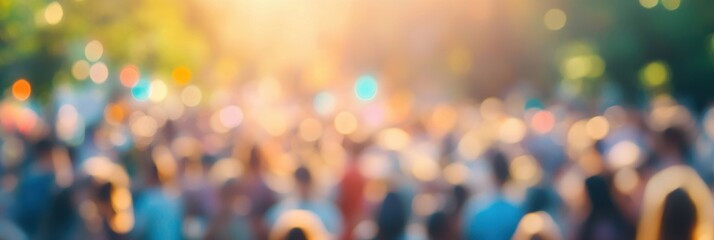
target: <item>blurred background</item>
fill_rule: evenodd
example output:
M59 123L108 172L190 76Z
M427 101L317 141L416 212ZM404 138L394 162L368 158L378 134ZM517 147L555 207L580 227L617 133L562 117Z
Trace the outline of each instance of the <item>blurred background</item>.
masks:
M714 35L714 2L702 0L469 0L363 0L177 0L0 0L0 239L574 239L714 239Z

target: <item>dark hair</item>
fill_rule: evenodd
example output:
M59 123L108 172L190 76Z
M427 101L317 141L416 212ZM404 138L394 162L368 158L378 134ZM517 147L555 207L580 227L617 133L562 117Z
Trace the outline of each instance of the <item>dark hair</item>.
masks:
M440 211L433 214L427 219L427 230L429 239L444 239L447 235L449 228L449 224L447 216L445 213Z
M262 162L262 158L259 147L256 145L257 146L253 146L250 151L249 162L249 167L252 169L260 168Z
M402 235L406 228L407 222L407 212L402 199L396 192L389 192L379 208L377 216L377 227L378 225L377 239L395 239Z
M459 211L460 211L466 203L469 197L469 192L467 188L463 185L457 185L452 188L452 195L454 199L455 206L458 212Z
M667 195L664 202L662 217L662 221L660 227L660 239L664 240L677 239L692 239L693 232L697 221L697 212L696 207L693 202L688 193L681 188L678 188Z
M308 239L306 234L302 228L296 227L292 227L288 232L285 237L285 240L306 240Z
M585 184L588 195L591 205L593 213L598 214L608 214L612 213L617 209L612 197L611 192L610 186L605 177L599 175L595 175L590 177L586 179Z
M109 203L111 200L111 194L114 188L114 187L111 182L106 182L101 185L98 190L96 194L97 201L101 203Z
M688 159L690 145L689 140L686 133L683 129L676 127L669 127L662 132L662 139L667 146L675 146L676 150L685 161Z
M54 144L52 140L48 138L44 138L39 141L35 144L35 150L39 156L43 157L47 155L51 154Z
M307 168L303 166L300 166L295 170L294 175L295 180L300 183L309 183L312 181L312 177L311 174Z
M501 152L497 152L490 158L489 158L492 168L495 179L499 187L503 186L510 178L510 174L508 162L505 155Z

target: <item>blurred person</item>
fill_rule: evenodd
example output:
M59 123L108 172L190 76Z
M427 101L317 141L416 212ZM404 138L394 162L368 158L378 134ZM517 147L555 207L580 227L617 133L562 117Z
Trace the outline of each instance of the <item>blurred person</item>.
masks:
M277 204L267 212L266 217L269 226L275 226L279 218L286 213L292 210L303 210L311 213L315 215L331 236L340 236L342 224L342 217L338 208L331 202L325 199L316 196L314 186L314 180L309 170L306 167L302 166L296 169L293 176L296 187L296 195L288 197Z
M238 206L246 204L246 202L240 202L244 190L243 188L237 179L230 179L223 184L220 193L220 205L218 214L213 220L206 235L205 239L234 239L238 240L245 239L256 239L253 235L249 220L247 217L247 211L242 212L246 206Z
M49 209L52 197L52 193L55 188L55 176L52 157L52 151L54 144L49 138L41 140L35 144L35 154L36 159L31 159L25 169L23 169L16 191L16 198L15 205L12 209L14 212L15 218L19 226L32 238L39 232L40 222Z
M151 161L146 161L145 182L145 186L137 195L135 209L135 226L132 233L132 237L143 239L165 240L172 239L181 239L182 220L183 210L181 198L174 193L170 193L167 188L163 186L160 180L158 169L155 163Z
M111 182L102 182L97 188L95 195L95 200L98 212L99 219L101 220L101 229L100 234L95 237L110 239L129 239L125 234L117 232L111 227L111 222L114 217L116 213L112 205L111 195L115 187Z
M542 184L528 188L526 192L526 197L523 206L524 213L542 212L552 219L558 229L565 229L570 226L567 222L563 222L564 211L561 207L564 203L552 185L546 184Z
M525 214L519 223L513 238L517 240L530 239L557 240L563 238L562 230L554 216L560 216L558 207L563 205L560 199L554 189L548 185L541 183L541 184L528 188L526 192L525 202L523 204L523 210Z
M709 189L694 169L683 165L679 165L666 168L653 176L647 183L645 188L641 214L637 232L637 240L662 239L711 239L714 234L714 203Z
M634 236L634 231L632 226L626 219L612 197L612 188L604 176L596 175L588 178L585 182L586 191L590 204L590 211L581 226L576 238L585 240L622 239L632 239Z
M17 240L22 240L29 239L23 230L14 222L8 218L6 209L9 204L10 200L10 195L2 191L0 191L0 239Z
M442 239L458 239L453 237L453 233L450 232L450 228L451 224L448 219L447 214L443 211L439 211L434 213L428 217L427 222L427 232L428 238L433 240Z
M83 181L66 188L62 189L53 197L50 209L43 220L40 232L40 238L45 239L76 239L81 236L89 236L89 229L87 229L80 215L78 207L83 200L84 188L91 188L90 183Z
M693 202L688 193L681 188L677 188L677 189L668 194L664 202L660 232L660 239L663 240L690 239L695 239L694 234L697 218L697 212L696 207Z
M336 202L340 209L344 220L344 231L341 239L349 240L353 238L353 230L359 221L363 218L364 204L364 198L363 194L366 183L366 180L360 171L358 162L364 149L368 144L366 141L361 143L355 142L346 137L344 140L345 149L350 152L345 172L338 186L339 191Z
M519 221L523 213L521 208L507 199L504 193L504 188L510 177L509 166L505 156L499 152L494 154L489 159L496 189L495 196L481 204L477 203L472 203L465 215L463 232L465 239L489 239L502 240L511 239L516 229Z
M285 240L308 240L306 234L303 229L296 227L294 228L292 228L287 234L285 238Z
M249 216L254 233L256 238L261 239L267 238L268 234L268 227L264 225L266 221L264 218L268 211L277 201L275 193L270 189L263 178L264 171L263 166L263 157L260 148L256 145L251 148L247 170L242 178L245 180L246 192L251 204L251 209Z
M669 127L656 137L655 146L655 151L659 160L659 168L662 169L675 165L684 164L691 164L690 153L690 142L686 133L683 129L676 127Z
M377 231L375 239L378 240L383 240L406 239L406 228L409 220L408 207L404 205L404 201L399 193L391 191L385 197L378 209L376 217Z
M451 188L450 195L448 195L448 200L444 209L433 214L427 219L427 232L430 239L460 239L462 217L464 208L469 196L467 188L463 185L456 185Z

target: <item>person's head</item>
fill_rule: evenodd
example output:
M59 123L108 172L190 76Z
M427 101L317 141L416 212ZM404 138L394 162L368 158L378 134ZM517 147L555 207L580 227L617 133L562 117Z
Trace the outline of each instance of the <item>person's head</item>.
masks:
M449 223L446 214L443 212L436 212L430 216L427 220L427 230L429 239L446 239L448 234L449 228Z
M678 157L674 159L678 159L681 161L685 161L687 157L686 156L689 152L690 145L689 140L686 133L683 129L676 127L669 127L662 132L659 138L657 146L656 146L658 153L665 155L673 155Z
M35 150L40 161L51 163L52 156L52 152L54 145L54 144L51 139L46 138L42 139L35 144Z
M147 162L146 160L146 165L145 179L147 187L148 186L157 186L161 184L161 182L159 170L157 165L155 161L149 157Z
M406 228L408 218L404 202L396 192L389 192L386 196L378 210L377 217L377 224L378 230L377 235L377 239L396 239L402 235Z
M510 177L510 173L509 168L508 161L503 153L499 152L495 152L492 157L489 158L490 161L495 182L498 188L501 189L508 181Z
M309 198L312 188L312 176L310 172L306 167L302 166L300 166L295 170L294 175L294 179L297 187L298 193L300 198L305 199Z
M595 175L590 177L586 179L585 184L586 189L590 203L592 208L591 212L595 214L607 213L611 213L617 209L614 203L612 198L610 186L608 182L605 177L599 175Z
M252 147L250 151L249 162L249 169L254 172L260 172L260 170L262 163L262 156L260 150L260 149L257 145Z
M469 197L469 192L467 188L463 185L455 185L451 190L451 195L453 203L453 211L458 212L462 210L466 203Z
M308 239L306 234L304 230L303 229L298 227L293 227L295 228L290 229L286 235L285 238L285 240L306 240Z
M660 239L664 240L685 239L692 239L694 229L696 225L697 213L696 207L692 200L687 192L680 188L678 188L667 195L664 201L662 217L662 221L660 227Z

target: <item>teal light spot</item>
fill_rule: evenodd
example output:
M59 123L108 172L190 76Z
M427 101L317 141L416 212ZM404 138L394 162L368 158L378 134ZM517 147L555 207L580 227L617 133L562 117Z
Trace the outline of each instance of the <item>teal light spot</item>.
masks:
M375 98L377 93L378 88L378 84L376 78L371 75L363 75L358 78L355 87L355 93L358 99L365 101L369 101Z
M524 108L527 110L532 108L539 109L544 109L545 107L542 101L539 100L541 99L535 98L529 98L525 103L525 104Z
M150 95L150 83L144 79L142 79L138 81L138 83L131 89L131 93L134 98L135 99L142 102L148 100L148 99Z

